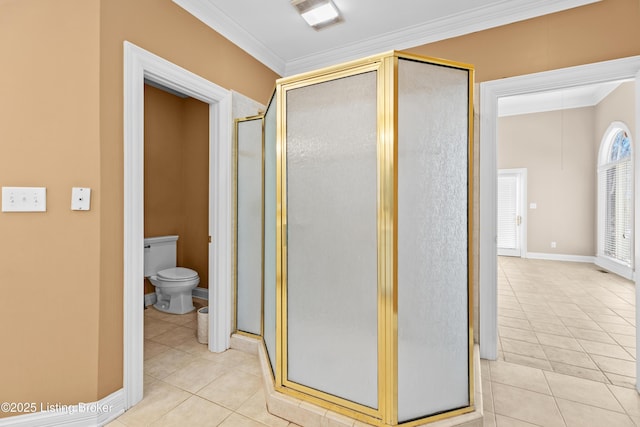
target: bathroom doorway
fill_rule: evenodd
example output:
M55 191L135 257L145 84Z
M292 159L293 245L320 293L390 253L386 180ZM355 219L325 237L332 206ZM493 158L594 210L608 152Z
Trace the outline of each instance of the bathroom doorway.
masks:
M140 290L143 277L144 195L144 80L150 81L208 104L209 165L208 224L208 240L209 304L211 314L209 318L209 351L220 352L229 347L230 328L231 264L232 256L231 197L232 191L231 96L230 92L188 71L129 42L124 42L124 266L124 337L123 378L124 406L127 410L143 398L143 294Z

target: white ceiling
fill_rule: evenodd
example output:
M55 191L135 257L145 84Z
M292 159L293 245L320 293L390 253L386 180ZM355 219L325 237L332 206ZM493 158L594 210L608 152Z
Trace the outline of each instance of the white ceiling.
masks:
M288 0L172 0L283 77L391 50L402 50L428 43L572 8L602 0L333 0L343 15L343 22L317 31L306 25Z

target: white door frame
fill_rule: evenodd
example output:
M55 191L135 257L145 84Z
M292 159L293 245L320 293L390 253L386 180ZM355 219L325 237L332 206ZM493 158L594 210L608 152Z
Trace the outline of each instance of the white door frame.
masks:
M124 328L123 383L125 410L139 402L143 396L143 293L144 183L144 84L145 78L209 104L209 232L212 238L209 248L209 302L210 306L209 327L209 351L220 352L228 349L231 330L230 318L232 247L232 206L231 202L232 190L231 92L203 78L133 44L125 41L124 46L124 296Z
M497 356L497 271L496 224L497 212L496 193L497 181L496 138L498 103L500 97L553 90L575 86L637 77L640 73L640 56L614 60L486 82L480 84L480 198L479 301L479 328L480 354L482 358L495 360ZM640 84L636 83L636 135L640 135ZM635 240L637 246L640 242L640 227L635 227ZM640 256L639 249L636 245L635 265L640 267ZM636 223L640 223L640 208L636 205L635 216ZM636 195L640 189L638 174L636 174ZM636 306L640 307L639 292L636 292ZM640 161L639 150L635 150L635 160ZM637 360L637 369L640 374L640 359ZM640 197L635 196L636 204L640 201ZM640 317L636 309L636 315L640 323Z
M520 213L521 221L518 227L517 231L519 242L519 252L518 256L522 258L526 258L527 250L527 172L527 168L514 168L512 169L499 169L497 174L514 175L517 177L517 198L516 202L519 213ZM508 252L504 255L514 256L513 253L509 254Z

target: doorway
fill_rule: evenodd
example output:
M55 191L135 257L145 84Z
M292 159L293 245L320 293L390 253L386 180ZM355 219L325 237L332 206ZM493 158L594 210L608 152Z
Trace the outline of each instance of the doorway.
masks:
M124 258L124 326L123 385L125 410L139 402L143 396L143 295L141 291L143 276L143 252L144 220L143 196L144 184L144 83L145 79L199 100L209 105L209 230L210 237L208 266L210 311L214 314L209 316L209 351L220 352L228 348L231 329L230 314L232 244L231 222L232 218L231 201L232 189L231 92L216 85L197 75L135 45L125 41L124 46Z
M497 184L496 136L498 105L498 99L507 96L545 91L622 79L640 79L640 56L621 59L516 77L487 82L480 84L481 101L480 150L480 191L483 196L480 200L480 236L479 319L480 353L482 358L495 360L497 356L497 249L496 243L497 231ZM640 85L636 85L636 106L640 106ZM640 209L636 206L635 221L639 223ZM640 108L636 108L636 123L640 123ZM636 174L636 193L640 188L640 183ZM640 294L636 293L636 307ZM635 197L636 203L640 203L640 197ZM636 362L637 370L640 370L640 363ZM640 241L636 235L635 242ZM636 151L635 156L640 156Z
M526 225L526 195L527 183L526 185L527 170L523 168L521 169L502 169L498 170L497 189L497 256L526 257L527 246L526 243L527 230Z

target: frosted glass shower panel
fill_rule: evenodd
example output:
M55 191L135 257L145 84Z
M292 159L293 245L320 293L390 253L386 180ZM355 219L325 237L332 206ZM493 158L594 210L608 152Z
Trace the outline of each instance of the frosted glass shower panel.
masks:
M401 422L469 405L468 248L468 226L469 70L399 59L398 70L398 254L397 260L398 291L398 415Z
M263 131L263 121L261 117L254 119L237 121L237 135L237 247L236 271L237 289L236 299L237 307L237 322L236 327L240 331L261 335L262 297L262 276L263 272L262 253L262 209L263 201L262 197Z
M264 295L263 336L269 359L273 371L275 374L276 342L276 217L277 213L276 204L276 101L274 96L266 110L264 121L264 250Z
M376 71L371 71L288 90L286 95L286 192L287 244L286 260L287 276L287 380L373 408L378 407L377 268L377 163L376 150L377 142Z

